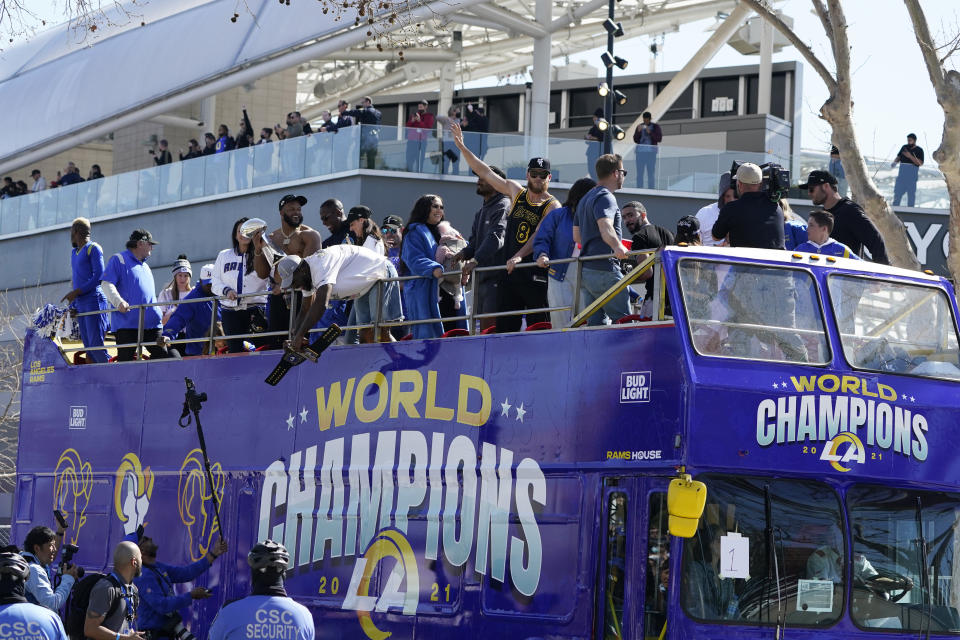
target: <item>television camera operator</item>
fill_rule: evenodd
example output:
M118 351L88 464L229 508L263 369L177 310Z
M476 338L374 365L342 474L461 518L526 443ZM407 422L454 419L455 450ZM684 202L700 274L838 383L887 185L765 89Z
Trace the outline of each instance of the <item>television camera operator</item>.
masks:
M724 205L711 231L713 237L722 239L729 234L729 242L731 247L747 247L769 249L784 249L784 222L783 213L778 204L780 195L789 187L789 174L776 165L765 165L761 167L753 163L734 164L731 174L735 176L738 199Z
M185 566L170 565L157 560L159 546L155 540L148 536L143 536L139 542L143 563L143 573L134 580L141 598L138 614L138 628L148 639L169 638L177 640L189 640L194 637L184 625L179 610L188 606L192 600L208 599L211 595L210 589L198 586L185 593L177 594L172 585L192 581L210 568L217 557L227 551L227 542L222 539L212 545L203 558L196 562Z
M58 542L62 542L66 529L65 522L59 522L56 534L47 526L37 526L30 530L25 539L23 556L30 565L30 574L26 582L26 597L29 602L40 605L55 612L61 609L80 574L82 569L69 561L78 548L72 545L64 545L65 552L58 571L54 577L60 581L55 585L48 570L57 556Z

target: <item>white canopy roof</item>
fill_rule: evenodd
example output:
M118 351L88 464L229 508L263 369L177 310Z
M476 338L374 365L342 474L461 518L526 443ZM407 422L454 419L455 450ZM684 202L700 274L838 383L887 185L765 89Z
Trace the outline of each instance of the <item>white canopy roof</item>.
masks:
M419 91L425 81L436 82L430 74L392 73L383 66L393 53L367 48L362 59L354 48L369 42L366 25L354 26L356 8L324 11L336 1L295 0L288 5L274 0L153 0L144 4L110 8L95 33L78 33L66 23L0 53L0 111L11 125L0 139L0 173L59 152L81 143L280 70L309 62L314 74L339 60L369 59L376 80L361 81L354 91L379 91L403 85ZM552 23L543 25L533 21L533 3L528 0L394 0L391 6L407 6L397 24L377 23L380 34L420 20L433 25L417 36L422 48L407 51L454 60L461 76L480 73L489 75L530 65L533 36L555 33L553 56L603 45L607 34L599 24L606 16L607 0L554 0ZM617 6L633 36L665 29L668 25L711 16L716 11L734 6L733 0L623 0ZM451 28L463 29L463 54L450 52L448 37ZM230 21L235 11L241 11L236 22Z

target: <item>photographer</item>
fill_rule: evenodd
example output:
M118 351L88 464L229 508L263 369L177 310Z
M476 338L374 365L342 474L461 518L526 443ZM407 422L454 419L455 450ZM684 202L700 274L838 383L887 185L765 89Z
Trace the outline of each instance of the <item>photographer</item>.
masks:
M24 542L23 556L31 566L30 575L26 582L26 596L29 602L37 604L57 612L66 600L78 576L79 568L74 564L68 564L63 568L59 585L54 591L47 568L53 563L58 551L58 542L63 540L65 528L59 525L56 535L49 527L37 526L30 530Z
M149 638L187 638L191 635L182 625L182 617L178 610L188 606L192 600L207 599L212 593L204 587L196 587L189 592L177 595L172 584L190 582L209 569L215 559L227 550L227 543L222 538L209 549L204 558L189 565L179 567L157 562L158 544L148 536L143 536L139 543L143 559L143 573L133 581L138 588L141 600L138 612L138 629L147 633Z
M743 163L736 172L736 187L740 199L728 203L723 206L711 232L714 238L722 239L729 234L729 244L733 247L747 247L769 249L784 249L784 223L783 214L778 205L762 188L763 176L761 168L754 163Z

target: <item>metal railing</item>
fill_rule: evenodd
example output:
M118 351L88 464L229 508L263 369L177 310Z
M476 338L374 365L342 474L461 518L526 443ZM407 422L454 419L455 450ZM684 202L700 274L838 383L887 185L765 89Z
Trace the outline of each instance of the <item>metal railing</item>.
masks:
M435 280L434 276L404 276L380 279L375 283L377 304L373 321L369 323L341 326L345 330L372 329L377 341L381 329L466 320L470 336L477 334L477 321L482 319L546 313L558 311L570 311L573 321L569 326L558 329L581 327L589 316L598 311L614 296L620 294L627 286L652 269L654 281L654 309L658 310L656 321L665 319L661 295L663 285L661 269L653 268L660 263L658 254L652 250L627 252L628 259L635 258L641 262L586 309L580 310L580 285L584 261L613 259L614 254L551 260L549 265L575 264L574 299L572 305L503 311L491 313L476 313L476 304L471 304L467 314L415 320L383 321L383 286L390 282L401 283L420 279ZM289 319L287 331L268 331L256 333L226 334L215 331L219 309L231 310L235 307L221 304L225 297L210 296L206 297L131 305L126 313L138 313L137 342L98 346L60 347L64 354L97 350L134 349L134 360L143 360L143 350L156 342L144 342L144 317L146 308L176 306L183 304L211 303L211 323L206 336L198 338L176 338L164 342L170 346L206 342L209 355L216 354L216 341L235 339L245 340L271 338L285 338L292 332L298 311L297 305L288 303ZM505 265L471 268L471 273L507 271ZM237 302L249 298L260 298L272 294L267 290L237 295ZM108 309L77 313L73 317L119 313L114 307ZM516 264L514 269L537 268L536 262ZM463 270L444 271L444 276L462 275ZM471 291L475 293L477 278L471 277ZM289 290L281 295L290 297L291 303L295 298ZM323 328L311 328L309 333L323 332Z

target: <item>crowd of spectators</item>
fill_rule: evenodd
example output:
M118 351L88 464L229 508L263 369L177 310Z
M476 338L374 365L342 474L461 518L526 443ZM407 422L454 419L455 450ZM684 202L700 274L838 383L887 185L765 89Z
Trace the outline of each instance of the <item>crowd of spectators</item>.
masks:
M72 161L67 164L63 171L57 171L56 179L47 181L39 169L32 169L30 176L30 183L20 180L15 180L9 176L3 178L3 185L0 189L0 199L4 199L38 192L48 189L103 178L104 176L98 164L92 164L87 178L83 178L78 167Z
M745 162L734 176L722 174L717 201L680 220L675 233L654 223L644 203L634 199L620 207L614 194L622 187L628 173L619 154L600 155L595 164L596 179L585 177L574 183L562 205L550 192L550 160L536 156L528 163L525 183L508 179L499 167L488 165L469 148L455 111L448 119L450 142L477 177L478 207L469 232L462 234L446 220L443 199L431 193L418 197L406 219L391 213L378 226L371 208L359 203L346 211L342 202L331 197L319 206L319 221L328 231L326 240L304 221L305 196L287 195L279 201L279 225L273 230L244 231L245 217L236 221L230 232L230 246L201 269L199 282L193 282L193 269L185 254L178 257L164 286L157 292L147 260L155 242L149 230L135 229L124 251L105 260L103 250L90 239L90 222L79 217L71 227L73 288L64 298L78 311L115 309L109 321L119 345L136 339L138 316L129 309L145 304L142 338L153 357L205 354L211 341L223 352L282 347L288 334L295 336L294 345L311 329L334 324L361 325L392 323L377 335L369 328L347 333L346 342L392 341L403 337L430 338L468 329L464 287L474 278L472 306L481 331L513 332L528 327L570 326L575 298L583 309L602 297L639 258L626 251L651 250L677 243L815 251L829 255L860 258L866 248L875 262L887 263L883 239L858 204L838 194L836 177L826 171L812 171L803 185L816 206L806 223L792 213L786 200L774 201L763 189L761 168ZM644 296L628 288L605 302L587 321L591 324L611 323L628 316L652 317L653 283L647 282ZM85 346L102 346L106 315L79 323ZM292 111L280 136L301 134L299 115ZM570 276L569 259L581 257L578 293ZM219 297L216 313L211 302L177 304L190 298ZM234 144L225 125L213 145ZM154 153L157 161L170 156L165 140ZM171 352L170 343L178 338L197 339ZM118 360L133 359L133 348L118 348ZM376 283L399 276L412 276L396 286ZM362 117L345 105L341 103L341 118ZM252 128L245 112L243 134L249 140ZM298 318L291 333L291 313Z

